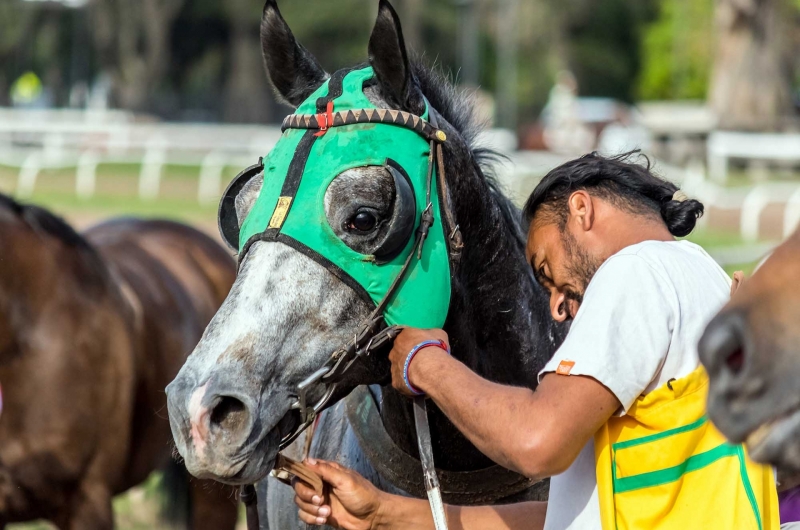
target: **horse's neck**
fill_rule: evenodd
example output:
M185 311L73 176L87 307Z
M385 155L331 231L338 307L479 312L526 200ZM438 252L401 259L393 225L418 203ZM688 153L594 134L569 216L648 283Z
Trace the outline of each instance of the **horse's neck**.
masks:
M461 226L465 245L460 262L453 269L451 306L445 328L450 338L453 355L482 377L505 384L535 386L537 373L551 355L556 344L557 333L550 319L546 297L536 285L521 244L514 234L514 228L502 214L499 203L475 167L460 168L448 166L450 190L456 217ZM430 407L430 421L437 467L454 470L486 467L492 463L464 438L436 407ZM390 388L384 390L383 409L384 424L392 438L409 454L417 455L413 415L409 401Z

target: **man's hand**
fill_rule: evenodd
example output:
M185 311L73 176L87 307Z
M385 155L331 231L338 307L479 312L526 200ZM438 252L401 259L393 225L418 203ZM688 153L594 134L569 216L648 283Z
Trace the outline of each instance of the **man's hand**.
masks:
M382 503L389 502L389 496L380 491L358 474L333 462L309 459L305 463L327 483L325 499L321 498L310 486L299 480L292 482L296 493L295 502L299 508L299 517L303 522L313 525L321 525L325 524L348 530L368 530L372 529Z
M443 340L449 347L449 339L447 334L443 330L437 329L432 329L424 330L412 328L405 328L395 339L392 349L389 355L389 359L391 363L392 386L401 393L408 396L413 396L406 385L403 377L405 362L411 350L417 345L428 340ZM431 353L434 348L426 348L416 354L413 362L417 362L421 356ZM423 390L414 381L409 373L409 379L413 387Z

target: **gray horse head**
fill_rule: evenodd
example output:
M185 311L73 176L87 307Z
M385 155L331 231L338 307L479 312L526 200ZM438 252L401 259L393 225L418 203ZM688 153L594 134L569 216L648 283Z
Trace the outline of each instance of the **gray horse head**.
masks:
M167 388L170 420L177 447L192 474L231 483L252 483L271 470L282 437L293 431L301 419L294 408L298 384L322 366L335 351L351 340L376 306L346 282L330 266L285 241L256 239L247 241L238 276L229 295L174 381ZM409 220L400 189L397 176L388 165L364 164L340 172L320 194L325 221L335 237L350 249L366 256L379 255L388 245L407 244ZM382 0L369 45L369 63L375 77L363 86L363 94L374 107L404 111L420 117L427 107L410 67L397 15L388 3ZM267 71L278 95L295 108L318 96L320 88L331 79L309 52L297 43L273 0L269 0L264 8L261 31L263 53ZM236 234L255 207L265 185L262 177L237 184L237 193L231 199ZM358 384L383 381L388 377L388 363L375 359L358 365L341 381L338 398ZM309 398L318 400L321 390L317 390ZM284 135L275 150L288 140Z

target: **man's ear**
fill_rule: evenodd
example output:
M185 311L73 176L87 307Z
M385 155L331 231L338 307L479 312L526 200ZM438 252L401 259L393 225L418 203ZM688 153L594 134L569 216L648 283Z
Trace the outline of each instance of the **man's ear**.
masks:
M591 195L584 190L577 190L571 194L568 200L569 213L571 217L577 220L584 231L588 231L592 228L595 213L593 201Z

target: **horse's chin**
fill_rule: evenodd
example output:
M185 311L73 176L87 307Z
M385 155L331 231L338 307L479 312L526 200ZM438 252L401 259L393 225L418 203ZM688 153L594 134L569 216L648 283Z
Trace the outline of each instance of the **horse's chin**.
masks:
M782 468L800 471L800 408L763 423L746 437L745 444L751 458L756 461L771 464Z

